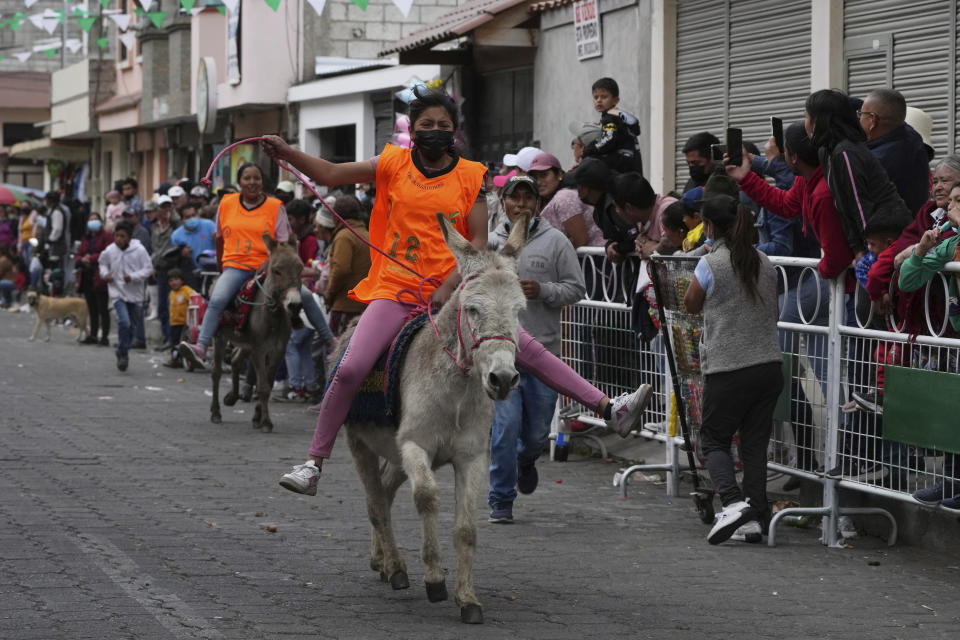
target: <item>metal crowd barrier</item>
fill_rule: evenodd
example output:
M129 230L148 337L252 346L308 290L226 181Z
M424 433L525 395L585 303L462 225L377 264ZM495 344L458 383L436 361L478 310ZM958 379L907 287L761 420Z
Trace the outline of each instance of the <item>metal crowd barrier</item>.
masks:
M784 360L785 392L777 407L767 469L817 482L823 486L823 507L799 507L778 511L771 524L767 543L775 545L777 524L786 516L805 514L823 516L823 544L835 547L839 543L838 518L844 515L881 515L890 521L889 545L895 544L898 525L886 509L841 507L839 488L883 496L916 504L911 492L960 477L960 460L942 449L936 432L928 433L908 418L915 407L918 420L929 420L924 404L937 405L924 394L950 393L953 383L960 384L960 339L947 337L949 304L935 300L947 298L948 278L960 272L960 263L951 263L922 290L927 335L911 336L904 332L899 318L878 315L861 290L849 297L845 292L845 277L826 282L819 277L816 259L771 257L787 293L780 296L780 334ZM588 282L587 298L562 313L563 357L568 364L610 396L635 389L642 382L653 383L655 392L639 435L665 443L665 463L636 465L615 473L614 483L625 497L630 476L645 471L665 471L667 494L677 497L681 472L680 435L669 419L672 385L660 336L643 346L632 329L631 308L640 262L635 256L619 266L609 264L601 247L578 249ZM592 430L604 423L590 411L562 397L551 438L560 441L580 437L599 442ZM881 397L890 404L888 425L883 423L883 413L858 409L852 399L855 393L861 398ZM656 256L654 260L683 260L677 257ZM955 486L960 495L960 479Z

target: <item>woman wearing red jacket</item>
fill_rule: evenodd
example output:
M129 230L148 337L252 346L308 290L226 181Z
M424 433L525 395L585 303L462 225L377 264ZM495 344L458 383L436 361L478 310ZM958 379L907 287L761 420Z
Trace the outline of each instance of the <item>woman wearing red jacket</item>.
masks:
M87 222L86 230L76 255L76 262L78 266L78 291L84 295L88 309L90 323L88 336L80 343L85 344L94 344L98 342L96 333L101 332L99 344L103 346L109 346L110 319L108 290L107 285L100 277L98 266L99 254L113 242L113 235L104 229L101 217L96 213L91 213Z

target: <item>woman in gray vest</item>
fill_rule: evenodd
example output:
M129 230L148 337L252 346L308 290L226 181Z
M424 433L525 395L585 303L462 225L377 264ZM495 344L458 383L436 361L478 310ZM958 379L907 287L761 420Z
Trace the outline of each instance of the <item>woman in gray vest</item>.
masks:
M776 273L767 257L754 248L755 231L751 214L738 200L726 195L717 195L704 200L700 210L706 236L712 240L712 251L699 261L685 297L686 309L694 314L703 310L704 324L700 347L701 369L704 376L701 439L707 467L724 508L706 539L713 545L725 541L737 532L750 542L760 542L763 529L759 523L770 520L766 494L766 457L775 406L783 385L777 327L778 311ZM739 432L739 449L743 464L743 489L737 485L731 451L732 437Z

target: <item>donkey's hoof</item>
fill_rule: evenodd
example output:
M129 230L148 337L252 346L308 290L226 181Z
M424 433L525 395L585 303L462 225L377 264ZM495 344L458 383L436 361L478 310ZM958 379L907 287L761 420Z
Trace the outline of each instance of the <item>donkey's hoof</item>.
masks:
M386 573L380 569L379 573L380 581L384 583L388 582L388 577Z
M431 602L438 602L448 600L448 594L445 582L440 582L438 583L425 583L428 600Z
M472 604L461 607L461 622L468 624L483 624L482 606L476 604Z
M220 414L212 414L211 417L211 422L214 424L218 424L218 425L222 423L222 418Z
M272 422L268 421L261 424L260 429L263 433L271 433L274 427Z
M410 585L407 573L403 570L398 570L390 576L389 581L393 590L407 589Z
M232 391L226 393L223 399L224 405L229 406L234 406L238 400L238 396Z

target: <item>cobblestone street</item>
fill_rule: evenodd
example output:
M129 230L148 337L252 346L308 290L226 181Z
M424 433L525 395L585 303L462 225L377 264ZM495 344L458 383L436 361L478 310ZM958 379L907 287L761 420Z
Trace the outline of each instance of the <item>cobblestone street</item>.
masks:
M251 404L225 408L223 426L208 422L209 376L160 368L160 354L132 352L129 372L118 373L111 349L76 345L70 331L55 326L51 343L27 342L33 315L4 313L0 319L0 407L0 639L329 638L735 638L956 638L959 619L960 553L903 546L888 549L880 538L857 538L850 549L826 549L817 542L817 531L781 527L777 548L733 542L711 547L688 499L668 500L661 485L635 484L625 502L610 483L616 465L573 455L568 463L542 462L540 489L516 502L514 526L488 525L486 505L481 505L475 582L487 623L482 627L462 626L453 600L430 605L425 596L418 553L419 525L406 486L400 491L394 513L398 539L410 570L411 589L394 592L368 569L368 527L362 491L342 438L323 474L317 497L297 496L277 486L278 477L307 453L314 421L303 405L273 404L276 431L269 436L250 429ZM452 473L440 471L442 528L452 524ZM450 535L442 536L445 566L455 566Z

